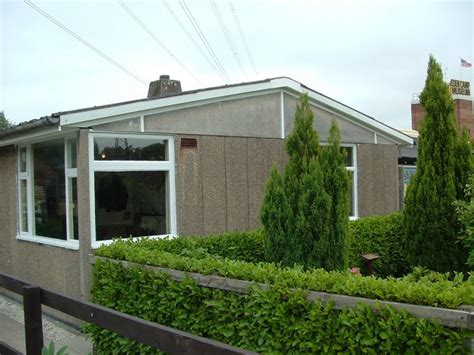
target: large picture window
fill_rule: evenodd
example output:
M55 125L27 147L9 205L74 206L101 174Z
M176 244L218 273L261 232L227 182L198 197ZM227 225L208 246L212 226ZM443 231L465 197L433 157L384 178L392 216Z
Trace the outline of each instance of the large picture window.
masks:
M93 210L91 223L94 231L93 242L93 248L102 243L117 238L172 235L176 234L176 224L174 186L174 140L170 137L142 135L113 135L102 133L96 133L91 136L91 196Z
M50 244L78 248L77 190L76 145L76 138L67 138L47 141L20 147L18 151L19 205L19 238Z

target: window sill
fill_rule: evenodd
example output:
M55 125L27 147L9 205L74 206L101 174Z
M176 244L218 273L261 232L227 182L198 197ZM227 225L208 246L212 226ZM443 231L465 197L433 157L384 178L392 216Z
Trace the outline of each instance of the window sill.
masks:
M141 238L158 239L164 239L166 238L173 239L177 237L177 235L169 234L165 235L150 236L142 237L138 237L132 238L133 241L137 241L141 239ZM130 238L118 238L114 240L110 240L96 241L92 242L92 249L96 249L103 245L108 245L114 242L115 240L122 239L128 240Z
M79 250L79 241L73 240L61 240L50 238L38 236L28 235L23 235L19 234L21 235L17 235L16 239L19 240L30 242L58 247L74 250Z

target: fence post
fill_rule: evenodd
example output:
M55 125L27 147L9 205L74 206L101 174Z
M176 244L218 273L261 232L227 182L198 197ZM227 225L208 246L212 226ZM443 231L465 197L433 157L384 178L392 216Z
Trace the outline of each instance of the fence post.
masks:
M42 311L41 308L41 288L36 286L26 285L28 286L23 286L23 303L24 311L25 333L26 351L27 355L40 355L43 347Z

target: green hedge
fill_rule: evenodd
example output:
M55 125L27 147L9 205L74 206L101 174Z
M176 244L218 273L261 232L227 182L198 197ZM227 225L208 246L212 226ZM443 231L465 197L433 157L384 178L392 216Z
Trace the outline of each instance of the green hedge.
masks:
M350 222L349 245L349 266L357 266L366 271L360 255L367 252L376 252L382 257L374 263L377 275L382 277L391 276L399 277L408 273L411 268L407 263L400 241L403 233L400 212L385 216L366 217ZM209 254L213 256L251 262L265 262L264 253L264 240L262 230L225 233L202 237L194 237L179 238L163 242L151 242L149 248L157 249L185 256L202 256Z
M463 281L463 274L456 274L455 280L449 280L444 274L435 282L428 278L421 278L416 282L406 278L398 279L391 277L385 279L374 277L363 277L355 276L347 272L327 272L321 269L312 269L304 271L299 267L283 268L271 263L256 263L230 259L212 255L203 248L199 249L182 249L181 254L175 250L181 242L188 247L185 237L169 241L145 239L140 241L120 240L96 250L96 255L145 264L210 275L220 275L226 277L263 283L326 292L371 298L375 299L450 308L456 308L462 304L474 304L474 273L467 281ZM171 249L175 252L165 251Z
M350 266L360 266L365 272L365 265L362 261L360 255L367 252L375 252L382 257L374 263L375 269L378 275L383 277L390 276L401 276L407 274L411 268L406 259L406 253L402 248L403 234L402 217L400 213L395 213L385 216L374 216L361 218L350 223L350 235L349 258Z
M303 291L291 292L284 286L271 287L267 292L254 288L247 295L200 287L191 278L180 282L172 281L165 275L157 275L139 268L124 268L119 264L98 261L94 266L92 290L93 302L152 321L250 350L266 353L334 353L338 352L359 353L469 353L463 345L468 333L454 331L428 321L417 319L404 312L399 313L390 308L381 309L379 315L375 315L369 308L361 305L351 310L336 311L330 304L324 305L318 302L307 302ZM148 354L156 351L94 326L85 328L92 337L98 353Z

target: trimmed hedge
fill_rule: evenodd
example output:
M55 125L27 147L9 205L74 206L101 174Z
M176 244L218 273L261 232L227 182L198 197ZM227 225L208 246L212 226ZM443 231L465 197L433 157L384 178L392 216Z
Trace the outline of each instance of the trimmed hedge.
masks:
M245 295L198 286L193 280L187 279L181 282L171 281L167 275L158 275L140 268L124 268L119 264L99 261L94 265L92 292L94 302L135 316L243 348L264 353L334 353L338 352L359 353L469 353L464 344L467 332L454 331L423 319L417 319L404 312L397 312L391 308L380 309L380 315L375 315L368 307L361 305L354 309L339 311L334 309L331 304L324 305L319 302L307 302L304 291L291 292L287 287L280 285L265 291L255 288ZM93 340L98 353L154 354L155 350L94 326L87 326L86 330Z
M437 283L428 278L421 278L415 282L407 278L398 279L391 277L384 279L373 277L359 277L346 272L328 272L321 269L312 269L303 271L301 267L282 268L272 263L255 262L248 262L211 255L208 250L201 247L193 249L189 246L196 242L184 238L178 238L173 240L158 240L144 239L136 242L129 240L119 240L107 246L103 246L96 250L96 255L145 264L210 275L220 275L226 277L274 285L371 298L375 299L449 308L456 308L462 304L474 304L474 273L467 281L463 281L463 274L457 274L452 281L445 275L439 275ZM212 243L205 241L203 245L207 243L214 245L219 242L217 236ZM229 246L228 237L223 237L223 244ZM181 252L177 251L180 245L186 246Z
M350 266L359 266L365 272L365 264L361 259L360 255L367 252L375 252L382 257L373 264L378 275L383 277L390 276L394 276L398 277L406 274L410 271L411 267L408 263L405 252L402 245L403 244L404 232L402 222L402 216L399 212L384 216L373 216L361 218L350 222L350 239L349 254Z
M408 264L400 242L403 235L400 212L384 216L374 216L361 218L349 224L350 228L348 250L349 266L359 266L365 271L365 265L359 255L368 252L376 252L382 257L374 263L377 275L382 277L393 276L399 277L408 273L411 268ZM202 256L208 255L219 257L251 262L265 262L263 230L248 231L224 233L202 237L194 236L169 240L162 242L153 241L147 247L153 249L157 249L185 256L195 255Z

